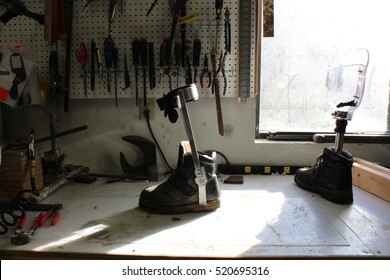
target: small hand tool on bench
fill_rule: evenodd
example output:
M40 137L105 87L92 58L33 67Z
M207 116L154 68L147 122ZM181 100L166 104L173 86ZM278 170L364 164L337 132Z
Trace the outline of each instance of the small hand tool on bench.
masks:
M14 236L11 237L11 244L16 245L22 245L26 244L30 242L34 233L35 233L36 229L44 225L47 220L51 217L53 217L52 222L51 220L51 225L56 225L58 222L60 218L59 210L62 209L62 204L54 204L52 208L44 214L40 213L35 220L30 230L27 232L23 230L23 227L25 223L26 219L26 212L23 216L15 232Z
M15 232L14 236L11 237L11 243L14 245L23 245L28 243L31 241L32 237L36 230L39 226L39 222L42 216L41 212L35 220L31 228L28 232L22 230L23 227L26 219L26 214L24 215L17 228Z

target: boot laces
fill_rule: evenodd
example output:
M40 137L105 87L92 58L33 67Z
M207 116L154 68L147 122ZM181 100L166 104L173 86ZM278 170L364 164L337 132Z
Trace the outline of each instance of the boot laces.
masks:
M315 164L310 167L311 171L312 171L312 175L316 176L320 170L323 160L323 154L321 154L321 155L317 157Z

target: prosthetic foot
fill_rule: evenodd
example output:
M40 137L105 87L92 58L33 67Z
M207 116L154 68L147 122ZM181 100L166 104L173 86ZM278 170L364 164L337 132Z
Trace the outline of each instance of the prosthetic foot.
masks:
M173 214L191 212L198 212L211 211L220 207L220 190L217 178L215 173L216 169L216 152L205 154L199 153L200 164L204 169L207 177L206 188L206 195L207 205L202 205L199 201L199 188L195 180L196 178L194 164L190 146L188 142L184 141L180 144L177 168L168 180L158 185L147 188L141 192L139 203L140 207L150 212L161 214Z
M338 110L331 114L336 121L336 126L335 130L336 135L334 148L325 148L322 155L318 157L316 163L309 168L302 168L297 170L294 179L297 185L301 188L309 191L318 193L326 199L332 202L340 204L350 204L353 202L352 183L352 171L353 159L351 154L343 150L344 138L347 124L352 118L354 112L359 106L362 100L365 84L366 73L369 60L369 55L367 50L362 49L367 59L361 63L346 65L349 66L358 66L358 81L356 91L353 96L353 100L346 102L342 102L337 105ZM347 108L347 111L341 108Z
M313 192L318 193L326 199L332 202L340 204L350 204L353 202L352 183L352 169L353 159L350 153L344 151L340 153L337 153L334 148L325 148L322 155L319 156L315 164L309 168L302 168L297 170L294 178L295 182L300 188Z

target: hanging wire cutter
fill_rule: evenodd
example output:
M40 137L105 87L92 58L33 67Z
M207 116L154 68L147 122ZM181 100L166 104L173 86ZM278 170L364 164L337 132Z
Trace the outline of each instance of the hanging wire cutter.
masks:
M200 83L202 88L204 87L203 80L204 77L207 77L208 79L208 83L207 87L208 89L211 85L211 72L209 71L208 64L208 57L206 52L204 59L204 61L203 66L204 64L203 70L200 77Z

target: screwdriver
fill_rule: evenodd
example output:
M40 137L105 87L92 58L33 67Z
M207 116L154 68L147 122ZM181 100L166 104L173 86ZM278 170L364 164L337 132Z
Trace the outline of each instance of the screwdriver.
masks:
M107 70L107 88L109 93L111 93L111 69L113 65L113 50L115 46L115 44L110 34L105 40L104 43L104 49L105 63Z
M91 76L90 85L91 91L94 91L95 87L95 57L94 55L96 51L96 42L95 44L94 39L92 39L90 48L91 58Z
M175 43L174 47L175 59L175 65L177 68L176 79L177 77L177 87L179 87L179 79L180 67L182 64L182 44L180 40L176 40Z
M172 49L170 46L172 46L172 42L171 42L170 38L166 37L168 38L164 38L164 42L167 44L167 48L165 54L165 64L167 68L166 72L168 73L169 80L169 84L170 90L172 90L172 86L171 69L173 63L172 62L171 48Z
M197 68L200 66L200 62L201 44L201 40L198 38L196 38L193 43L193 57L194 75L194 83L196 83L197 72Z
M97 66L99 70L99 75L102 76L102 59L101 52L100 48L96 48L96 52Z
M215 49L217 49L218 45L218 36L219 26L221 19L222 10L223 6L223 0L215 0L216 17L217 25L216 29L215 44Z
M114 47L113 50L113 66L114 70L115 88L115 100L116 108L118 108L118 87L117 83L118 67L118 63L119 55L118 48Z
M136 92L136 106L138 106L138 101L139 97L138 90L138 68L140 64L140 42L138 38L133 38L132 41L132 49L133 63L135 70L135 74Z
M148 65L148 57L147 42L146 38L141 38L139 42L140 44L140 45L141 65L143 70L143 84L144 96L143 94L144 102L144 107L147 107L147 102L146 97L147 93L146 86L146 69Z
M155 67L154 48L154 43L152 42L148 42L149 60L149 85L151 90L155 88L156 86L156 78Z
M215 0L216 16L216 20L221 20L221 16L223 7L223 0Z
M124 79L125 87L126 89L130 87L130 78L128 66L127 61L127 57L125 52L124 57L124 70L125 68Z
M165 72L165 67L166 63L165 61L167 46L166 42L162 42L160 46L159 57L159 64L160 68L159 73L159 83L161 83L161 77Z

